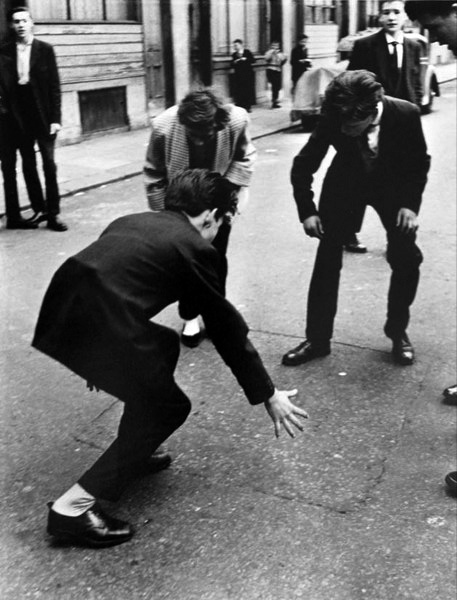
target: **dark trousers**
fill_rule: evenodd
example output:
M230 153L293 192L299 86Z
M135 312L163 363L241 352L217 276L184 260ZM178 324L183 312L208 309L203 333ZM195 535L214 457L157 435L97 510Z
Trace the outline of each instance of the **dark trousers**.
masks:
M280 71L276 71L271 69L266 69L266 74L268 82L271 84L272 94L272 101L273 105L277 104L279 95L282 85L282 74Z
M218 251L220 259L218 272L222 290L224 295L226 290L226 282L228 271L228 264L226 256L231 228L230 224L223 222L220 227L217 234L212 243L212 244ZM191 299L187 299L180 302L178 308L180 317L185 320L191 320L198 317L199 313L199 308L195 306Z
M156 337L161 339L160 370L157 376L157 385L148 399L137 396L124 399L124 409L119 426L117 438L100 457L89 470L85 472L78 482L85 490L95 497L113 501L117 500L132 481L145 474L145 461L172 433L184 423L191 409L190 401L174 381L174 373L179 355L179 339L176 333L163 326L154 324Z
M24 133L17 138L16 147L20 152L22 160L22 169L31 206L35 212L47 212L51 215L58 215L60 211L60 198L57 179L57 167L55 161L55 135L51 136L48 131L42 130L39 124L41 122L30 86L18 86L18 105L23 125ZM14 169L10 167L8 176L12 202L16 202L17 196L16 171L16 151L14 157ZM36 157L35 144L38 145L41 157L45 183L45 197L43 191L39 176Z
M308 299L306 335L307 339L317 344L325 344L332 338L334 320L336 316L340 273L342 267L343 245L350 229L333 220L327 222L323 221L325 236L319 243L309 290ZM419 267L423 259L421 251L415 242L416 234L402 234L396 226L397 211L374 206L379 215L387 235L387 260L392 270L388 295L386 329L390 337L396 337L405 332L409 322L410 309L415 297L419 281Z

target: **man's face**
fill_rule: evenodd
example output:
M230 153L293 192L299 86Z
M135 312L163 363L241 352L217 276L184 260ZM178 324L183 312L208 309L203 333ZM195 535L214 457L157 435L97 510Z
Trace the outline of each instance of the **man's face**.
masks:
M438 42L441 44L447 44L453 53L457 56L457 4L456 8L447 16L423 14L419 18L421 25L429 31L429 36L430 42Z
M31 17L29 13L25 11L17 12L13 14L11 22L11 27L15 34L18 41L26 41L30 37L32 30L33 26L33 22Z
M341 129L342 133L350 137L357 137L361 135L374 121L377 115L377 110L369 115L363 118L345 118L342 122Z
M241 52L243 48L242 44L238 43L240 42L235 42L233 45L234 51L237 52Z
M400 31L401 31L408 17L405 11L404 2L397 0L396 1L384 2L382 5L379 21L385 32L389 33L390 35L394 35Z
M304 49L305 49L307 45L307 41L306 39L303 39L299 40L299 45Z
M217 234L219 229L223 222L223 218L215 219L215 211L211 211L213 212L209 213L205 221L205 223L201 231L201 236L205 239L212 243Z
M203 146L214 138L217 132L216 125L213 121L212 123L205 123L204 125L192 127L186 125L185 127L187 136L190 141L196 146Z

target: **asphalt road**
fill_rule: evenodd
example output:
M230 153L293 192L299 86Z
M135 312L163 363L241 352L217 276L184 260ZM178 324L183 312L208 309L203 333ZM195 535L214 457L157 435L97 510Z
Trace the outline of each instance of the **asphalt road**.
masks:
M403 369L391 363L390 344L382 332L389 275L383 231L374 212L369 208L360 238L370 247L368 255L346 255L332 355L299 368L281 367L281 355L303 338L306 294L316 246L300 229L288 181L291 161L308 136L297 130L257 140L259 158L248 206L235 225L230 246L228 296L246 317L255 343L279 389L299 389L297 402L311 414L304 433L295 439L274 439L272 425L263 408L249 406L233 377L206 339L198 349L182 351L177 378L194 403L187 423L167 443L175 458L172 468L133 487L111 512L134 523L138 532L130 543L101 551L52 545L45 534L46 504L70 486L113 438L121 406L109 395L90 393L79 378L29 347L40 302L52 274L64 259L91 242L112 219L123 214L146 209L142 181L137 177L64 200L63 215L70 226L69 233L0 231L1 412L2 428L2 599L89 600L294 600L453 600L455 596L455 499L447 494L442 483L446 472L457 467L455 446L456 408L442 403L441 390L455 381L456 317L456 141L454 84L446 84L433 114L422 118L433 162L420 219L419 243L425 255L421 282L409 330L417 352L417 364ZM181 326L174 306L167 309L159 320L178 330Z

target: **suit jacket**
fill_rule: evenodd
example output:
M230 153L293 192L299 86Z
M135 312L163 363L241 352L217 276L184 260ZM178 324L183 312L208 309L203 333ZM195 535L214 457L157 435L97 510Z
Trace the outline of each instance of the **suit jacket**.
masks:
M189 296L199 309L214 345L236 377L252 404L262 403L273 394L274 388L258 354L247 337L248 327L240 314L224 297L221 291L217 267L219 256L214 247L202 237L183 214L165 210L157 213L150 212L126 216L114 221L94 243L66 261L55 274L44 298L32 344L36 348L60 362L99 388L125 401L133 396L150 400L156 396L161 384L169 384L170 364L175 365L179 341L176 333L149 320L167 306Z
M420 107L423 94L421 75L420 59L421 51L419 43L404 36L404 49L402 66L399 79L396 84L392 81L390 69L390 56L384 30L380 31L374 34L360 39L355 42L349 63L348 70L365 69L374 73L384 88L386 94L412 102Z
M314 194L312 190L313 175L318 169L330 146L335 148L336 154L325 176L320 199L319 215L335 219L344 218L360 204L379 203L397 210L407 207L418 214L430 164L422 128L419 109L409 102L386 96L383 100L383 111L380 123L378 154L372 173L367 171L361 147L361 139L344 135L339 124L327 115L323 114L317 127L311 135L308 142L294 159L291 174L291 178L300 221L318 213L313 200Z
M303 73L307 71L309 67L306 63L298 62L302 59L308 59L308 49L303 49L300 45L296 45L292 50L290 59L292 72L291 77L293 84L297 84L296 83Z
M169 179L180 169L189 168L189 147L185 128L179 121L178 114L178 106L173 106L154 119L144 167L144 174L147 196L150 207L154 210L162 210L164 205L165 190ZM252 143L248 130L249 119L246 111L242 108L230 105L230 119L225 128L217 132L216 145L212 169L225 177L236 186L248 186L250 182L256 157L256 150Z
M39 128L44 132L49 132L50 123L61 123L61 93L60 82L55 55L53 48L50 44L34 38L32 44L30 60L30 84L37 108L40 121ZM14 68L17 82L17 51L15 42L10 42L0 49L0 53L7 55L13 60Z
M15 141L22 128L21 118L17 107L16 94L16 77L13 62L9 57L0 54L0 151L15 147Z

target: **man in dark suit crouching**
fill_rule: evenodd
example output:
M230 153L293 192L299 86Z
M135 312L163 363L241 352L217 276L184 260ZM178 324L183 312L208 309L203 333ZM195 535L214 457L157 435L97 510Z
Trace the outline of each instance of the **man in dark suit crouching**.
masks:
M387 260L392 270L384 331L393 343L392 351L395 362L407 366L414 362L414 350L406 332L419 280L419 267L422 261L422 254L416 243L417 218L430 164L421 124L419 108L411 103L384 95L382 87L373 73L363 70L341 72L327 87L321 120L307 143L294 160L291 177L298 213L306 234L320 240L309 291L306 333L306 340L283 356L283 364L290 366L299 365L317 357L329 354L337 303L343 244L353 227L361 206L369 203L377 212L387 233ZM318 211L313 201L312 180L331 144L337 152L324 180Z
M218 270L219 253L211 243L224 219L235 211L236 201L232 186L220 175L204 169L179 171L168 185L165 200L165 210L125 216L114 221L93 244L67 260L56 272L45 296L36 328L33 346L63 364L90 383L123 401L124 409L116 440L76 484L49 506L48 531L52 536L95 547L109 546L127 541L134 534L128 523L111 518L101 510L97 499L117 500L131 480L167 467L172 459L167 455L154 453L160 444L184 423L190 411L190 401L175 382L174 374L179 354L179 337L174 331L150 320L172 302L191 298L202 316L211 339L220 355L233 372L251 404L263 404L273 421L277 437L282 425L293 438L293 428L304 429L298 417L306 417L307 413L289 400L297 392L277 391L248 336L248 327L239 313L224 297Z

